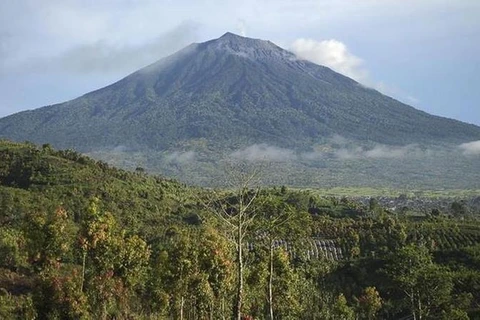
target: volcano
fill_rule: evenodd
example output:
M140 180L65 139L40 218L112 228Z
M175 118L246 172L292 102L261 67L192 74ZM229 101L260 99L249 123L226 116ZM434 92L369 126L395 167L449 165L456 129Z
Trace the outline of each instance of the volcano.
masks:
M187 180L199 170L200 163L215 166L219 158L245 151L252 153L275 153L297 163L289 165L289 172L297 172L298 165L323 169L328 168L329 157L339 159L337 150L361 150L359 158L368 158L368 152L380 146L386 150L396 150L410 146L423 150L432 146L448 148L467 142L480 140L480 127L455 120L431 115L407 105L359 83L328 68L304 60L268 41L248 38L227 33L220 38L206 42L193 44L134 73L111 85L67 102L18 113L0 119L0 137L21 141L27 140L38 144L49 143L58 148L72 148L127 167L139 164L153 171L168 174ZM324 151L325 155L316 157L314 163L304 164L309 159L304 155ZM209 180L209 173L202 172L202 183ZM198 165L190 164L194 159Z

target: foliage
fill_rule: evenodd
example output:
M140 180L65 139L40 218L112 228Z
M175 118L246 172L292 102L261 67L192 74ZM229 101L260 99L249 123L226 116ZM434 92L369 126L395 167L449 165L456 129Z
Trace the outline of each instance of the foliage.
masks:
M211 190L188 187L173 181L147 175L142 171L129 172L113 168L72 151L57 151L48 146L40 148L30 144L1 143L0 176L0 318L5 319L167 319L225 319L233 317L238 295L238 243L221 219L237 222L240 199L236 189ZM378 202L370 208L368 201L322 195L318 191L275 187L259 189L243 188L244 202L255 197L245 215L249 222L241 245L244 255L244 291L242 313L245 317L265 319L398 319L412 315L418 319L473 319L480 311L480 222L473 211L457 216L391 213ZM221 210L222 218L215 214L214 210Z
M357 299L357 301L359 312L359 317L362 319L372 320L375 319L378 312L382 306L382 300L379 293L375 287L366 287L363 292L361 296Z

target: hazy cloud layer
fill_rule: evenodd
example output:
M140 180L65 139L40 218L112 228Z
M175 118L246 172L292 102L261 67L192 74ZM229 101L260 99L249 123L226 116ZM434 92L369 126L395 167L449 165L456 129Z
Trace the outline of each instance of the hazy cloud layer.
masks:
M475 141L471 142L462 144L459 146L465 155L480 155L480 141Z
M300 39L295 40L291 46L291 50L300 58L313 62L317 64L326 66L336 71L352 78L357 81L364 83L368 80L368 73L364 66L363 60L351 53L345 44L339 41L334 39L318 41L311 39L300 38Z
M337 149L334 153L336 157L343 160L368 158L373 159L401 159L401 158L417 156L425 152L415 145L399 146L395 146L377 145L372 148L366 149L363 147L343 148Z
M236 159L245 160L254 162L255 161L285 162L296 160L297 156L295 155L294 151L265 144L255 144L240 150L233 152L230 156Z
M332 155L341 160L358 159L398 159L410 157L416 157L421 155L425 155L431 152L430 150L422 150L418 145L413 144L402 146L394 146L379 144L369 147L362 146L340 135L336 134L327 139L325 144L322 149L306 153L300 153L299 158L306 160L317 160L323 158L327 155Z
M196 155L194 151L189 151L183 152L175 151L175 152L168 154L165 156L165 160L167 163L176 164L184 164L190 162L194 160Z
M258 161L283 162L300 161L298 160L309 161L315 161L326 157L333 156L340 160L378 159L399 159L416 157L429 154L430 151L421 149L415 144L403 146L390 146L378 144L370 148L352 145L352 142L338 135L333 137L329 141L330 147L327 147L309 152L296 152L293 150L271 146L267 144L255 144L233 152L230 156L236 159L245 160L253 162ZM480 153L480 145L478 150Z
M132 72L158 60L161 58L178 50L193 42L196 38L196 33L197 25L190 22L184 23L173 29L158 36L154 39L148 42L136 45L116 45L104 40L100 40L96 42L74 47L58 56L27 61L28 70L65 72L81 74L110 73L121 73Z
M308 152L301 153L299 158L302 160L309 161L313 161L321 159L325 158L323 157L328 153L317 150L316 151Z

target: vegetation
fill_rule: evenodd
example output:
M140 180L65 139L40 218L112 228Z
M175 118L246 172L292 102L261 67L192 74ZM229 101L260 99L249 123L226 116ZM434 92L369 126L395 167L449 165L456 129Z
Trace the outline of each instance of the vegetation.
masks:
M348 198L327 196L316 190L300 190L283 187L257 188L250 170L236 168L240 183L233 183L232 188L215 190L194 188L167 179L146 175L140 168L133 173L121 170L69 150L57 151L50 147L0 141L0 319L229 319L235 317L246 319L395 319L406 317L417 319L474 319L480 316L480 210L456 198L450 198L450 210L389 212L375 198L365 203Z

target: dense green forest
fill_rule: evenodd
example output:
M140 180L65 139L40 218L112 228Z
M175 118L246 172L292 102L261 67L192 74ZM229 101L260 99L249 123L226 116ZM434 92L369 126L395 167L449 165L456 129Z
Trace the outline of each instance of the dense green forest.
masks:
M71 150L56 151L48 145L39 146L0 141L0 319L346 319L480 319L480 225L478 208L465 208L465 203L452 198L450 208L416 212L410 210L388 211L374 197L366 204L343 197L326 196L315 190L300 190L280 187L258 188L256 168L236 163L229 172L230 187L218 190L194 188L168 179L147 175L141 167L132 172L117 169Z

